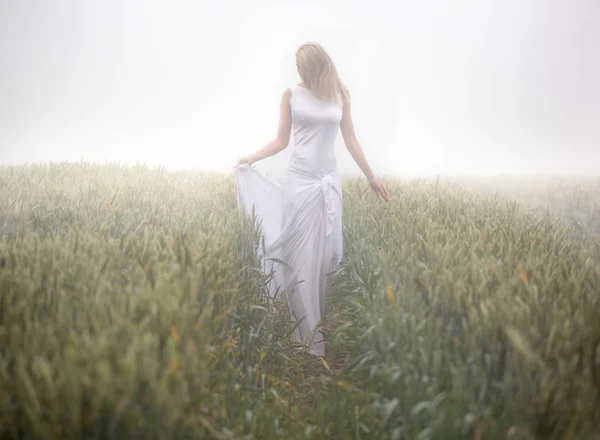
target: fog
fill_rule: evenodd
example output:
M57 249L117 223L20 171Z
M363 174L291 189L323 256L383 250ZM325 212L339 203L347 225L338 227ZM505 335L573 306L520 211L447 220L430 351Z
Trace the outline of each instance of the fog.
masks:
M306 41L319 41L329 52L352 96L356 132L370 163L378 174L403 176L521 174L600 174L600 1L591 0L420 1L244 1L54 0L0 0L0 163L8 165L66 160L122 163L228 172L236 158L260 148L275 136L281 95L286 87L299 82L293 57L297 46ZM291 148L257 166L274 176L283 173ZM338 136L338 160L343 174L354 175L360 173Z

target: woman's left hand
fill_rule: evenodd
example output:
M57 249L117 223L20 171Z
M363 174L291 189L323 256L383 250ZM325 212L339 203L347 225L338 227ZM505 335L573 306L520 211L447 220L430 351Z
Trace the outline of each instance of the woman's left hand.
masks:
M235 164L233 166L234 169L243 164L252 165L252 161L248 158L250 157L245 156L237 160Z

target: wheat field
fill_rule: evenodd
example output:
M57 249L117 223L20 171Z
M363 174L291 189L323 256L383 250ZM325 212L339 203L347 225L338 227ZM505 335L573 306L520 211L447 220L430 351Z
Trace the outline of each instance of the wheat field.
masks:
M344 180L344 261L335 275L324 328L328 355L322 360L306 355L290 338L294 328L284 303L268 299L256 252L260 231L236 209L234 177L134 166L59 163L0 168L0 439L593 439L599 432L600 402L600 179L469 180L387 180L392 203L379 203L362 179Z

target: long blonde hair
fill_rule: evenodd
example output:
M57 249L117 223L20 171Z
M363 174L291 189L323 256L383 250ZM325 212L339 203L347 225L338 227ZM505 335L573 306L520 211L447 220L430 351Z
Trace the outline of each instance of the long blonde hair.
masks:
M334 64L331 58L321 45L317 43L305 43L299 47L296 53L296 62L300 76L305 85L312 91L317 98L334 102L340 104L340 95L345 93L345 89L340 79Z

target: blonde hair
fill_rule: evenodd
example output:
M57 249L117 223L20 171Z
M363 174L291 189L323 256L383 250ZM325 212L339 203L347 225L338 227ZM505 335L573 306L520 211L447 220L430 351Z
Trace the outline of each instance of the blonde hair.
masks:
M345 88L341 82L334 64L331 58L321 45L317 43L305 43L299 47L296 53L296 62L300 76L305 85L313 92L316 97L321 99L335 102L339 104L340 94L345 94Z

